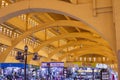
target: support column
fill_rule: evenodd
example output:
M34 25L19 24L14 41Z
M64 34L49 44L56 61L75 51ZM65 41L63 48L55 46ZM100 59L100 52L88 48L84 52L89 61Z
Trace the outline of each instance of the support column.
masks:
M118 62L118 72L119 78L118 76L119 79L117 80L120 80L120 0L113 0L113 16L115 25L116 35L116 50L117 56L118 60L117 58Z

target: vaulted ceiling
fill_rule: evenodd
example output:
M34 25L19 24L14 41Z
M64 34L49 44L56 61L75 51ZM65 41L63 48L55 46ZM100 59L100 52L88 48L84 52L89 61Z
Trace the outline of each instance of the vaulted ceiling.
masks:
M47 12L43 12L37 13L39 12L35 12L33 13L23 14L16 17L12 18L8 20L2 24L0 25L5 25L6 27L10 29L14 32L18 33L19 35L23 35L27 33L27 36L25 36L22 38L18 38L18 40L12 40L18 42L19 42L20 39L26 39L26 38L32 42L35 42L39 45L35 46L31 45L33 43L25 43L33 48L34 52L39 52L39 55L44 56L41 58L46 58L42 60L44 61L50 61L55 58L56 56L55 61L61 61L65 59L66 59L67 62L67 57L73 55L74 57L73 61L76 57L85 56L87 56L94 55L95 57L100 55L100 56L108 58L111 57L111 60L114 60L115 57L113 56L115 55L108 43L94 30L92 29L87 25L83 23L82 22L72 18L71 17L59 14ZM78 2L74 2L77 0L60 0L70 3L82 4L85 3L91 3L92 0L78 0ZM23 0L3 0L9 4L11 4L15 2L21 1ZM41 55L40 51L42 50L45 51L48 56L47 57L42 55ZM28 59L29 62L32 57L31 58L31 55ZM14 47L17 46L13 44L12 46ZM30 34L30 35L28 34L29 32ZM41 25L41 29L40 27ZM12 39L14 39L13 37ZM37 29L39 30L36 30Z

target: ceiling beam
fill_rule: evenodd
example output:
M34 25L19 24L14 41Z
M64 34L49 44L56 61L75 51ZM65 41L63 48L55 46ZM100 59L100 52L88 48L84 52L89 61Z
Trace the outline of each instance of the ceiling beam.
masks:
M78 48L67 52L63 54L63 55L59 57L59 61L63 60L64 58L71 54L74 54L75 57L79 55L80 56L88 54L96 54L108 57L112 59L113 60L117 59L115 57L115 55L114 57L112 53L111 55L112 51L107 50L102 47L104 46L95 46L93 47L84 48L82 49L83 48Z
M35 49L35 52L37 52L43 47L55 41L66 38L73 38L77 37L86 39L96 42L100 43L104 45L107 43L101 38L96 38L91 35L88 33L66 33L68 34L63 34L56 37L53 37L44 42L39 46Z
M42 30L46 28L51 28L57 26L55 25L61 26L65 26L65 27L69 26L73 26L78 27L83 29L88 30L94 33L95 33L97 32L87 26L82 27L79 25L83 24L82 25L84 24L77 22L79 21L74 21L60 20L62 21L58 21L46 23L30 28L32 29L27 29L29 30L25 32L17 38L12 41L12 46L8 47L4 52L0 54L0 62L4 62L4 61L8 55L11 50L20 42L25 38L38 31ZM102 43L105 43L103 44L107 46L107 44L109 48L109 44L107 43L105 42L107 41L102 41ZM82 36L84 36L83 34Z
M68 33L70 33L66 30L61 26L61 27L58 28L61 29L63 32ZM47 13L44 14L46 15L53 21L55 21L55 19L54 19ZM74 38L75 41L78 41L76 40L78 39Z
M93 42L81 40L79 41L73 41L61 46L52 52L48 55L49 59L53 57L51 56L53 56L58 53L58 52L63 50L65 48L73 46L80 46L82 43L83 47L90 46L101 45L103 44L100 44ZM81 48L82 48L82 47L81 46Z
M67 16L64 17L68 20L72 20ZM80 29L76 27L75 28L79 33L80 31Z
M62 53L62 55L58 57L58 61L62 61L64 58L68 57L69 55L73 55L73 58L78 57L78 56L89 55L89 54L97 54L98 55L104 56L110 58L111 60L117 61L115 56L113 56L113 52L104 46L101 46L101 45L93 45L93 46L88 46L89 47L77 48L77 49L75 49L66 52L68 52ZM51 55L54 55L52 54L48 56L48 58L45 59L44 62L50 61L52 59L52 56ZM57 52L57 50L53 51L53 52ZM58 50L62 48L62 47L58 49ZM51 52L52 53L52 52Z

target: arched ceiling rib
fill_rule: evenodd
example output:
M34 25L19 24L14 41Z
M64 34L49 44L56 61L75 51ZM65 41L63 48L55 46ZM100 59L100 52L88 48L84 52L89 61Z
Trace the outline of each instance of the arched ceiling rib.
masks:
M48 54L48 59L45 59L46 61L50 61L50 59L52 59L53 56L63 49L69 47L69 46L75 46L75 45L79 45L80 46L81 43L83 45L83 48L78 48L78 49L73 50L71 52L70 51L68 53L72 53L72 52L75 52L76 53L76 52L79 52L80 50L87 50L88 49L89 50L90 47L90 50L93 50L94 51L94 49L99 50L99 52L101 52L100 54L102 55L106 55L106 54L102 54L104 52L104 53L106 52L110 54L107 54L107 55L111 55L106 57L107 57L113 56L113 52L110 49L103 45L99 43L96 43L97 42L83 41L81 40L81 41L75 41L75 42L73 41L73 42L70 42L67 44L66 45L63 45L54 50L54 51ZM62 54L64 57L68 57L63 55L66 55L67 53L64 53ZM28 57L29 60L29 62L32 57L32 56L31 57ZM88 46L84 46L84 45L88 45ZM91 47L93 47L91 48ZM90 45L90 46L89 45ZM100 49L100 50L99 49ZM96 54L96 53L95 54Z
M59 47L49 54L48 57L50 58L60 51L64 49L65 48L67 48L73 46L78 46L82 45L83 47L88 46L103 45L98 43L97 45L97 43L88 41L81 40L79 41L73 41Z
M72 13L73 12L78 13L77 12L74 8L77 6L67 3L63 2L59 0L54 0L50 1L46 0L24 0L25 1L20 1L13 4L11 4L8 6L4 8L1 8L0 12L4 12L5 13L0 13L0 23L5 21L12 17L14 17L18 15L23 14L30 12L51 12L65 15L69 16L74 17L80 20L78 16L80 15L73 15ZM57 7L60 6L62 5L66 8L64 9L61 7ZM70 10L69 12L68 8L71 8L69 9L73 11L71 12ZM81 14L86 14L82 12L81 12ZM57 2L57 6L56 4Z
M60 21L59 21L47 23L40 25L39 25L35 27L33 27L18 37L17 39L13 40L12 45L11 47L8 47L6 51L5 51L1 54L0 55L0 59L1 57L0 61L2 61L3 62L10 51L21 41L25 38L34 33L38 31L42 30L46 28L51 28L56 26L60 27L58 26L63 26L67 27L68 26L72 26L87 30L92 31L90 32L97 33L95 31L86 26L84 26L84 27L80 25L82 24L77 21L72 21L62 20ZM73 36L74 36L74 35L73 34Z
M110 55L111 51L107 51L103 49L102 50L99 46L99 48L97 47L93 47L91 48L90 46L89 48L83 49L78 48L78 49L73 50L69 51L66 53L65 53L61 56L59 58L60 61L70 54L70 53L74 53L76 57L77 56L83 54L94 54L92 53L101 55L111 58L113 61L115 57L111 54Z
M114 61L117 62L117 60L115 60L115 56L110 55L106 55L110 53L106 52L102 52L102 53L98 51L90 51L85 53L83 52L79 52L74 54L73 57L74 58L79 56L90 55L91 54L92 56L94 52L96 54L97 52L97 56L98 55L105 56L103 57L109 58L110 61ZM82 54L83 53L85 54ZM102 54L103 55L101 55L101 54ZM93 57L94 57L94 56L93 55Z
M109 57L111 56L103 55L107 53L107 52L102 52L102 55L101 52L97 51L92 51L88 50L90 51L85 52L87 51L82 51L78 52L73 55L72 54L72 59L74 59L79 56L79 57L84 56L86 57L86 55L98 55L103 56L110 59L108 60L111 61L117 62L117 59L116 61L114 56ZM58 61L62 61L64 59L68 57L63 57L61 56ZM66 56L71 56L68 54L66 54ZM91 57L95 57L97 56L93 56ZM108 54L109 54L110 53L108 53Z
M112 51L108 49L104 49L107 48L102 46L97 45L99 46L95 46L84 48L80 48L74 49L64 53L60 56L58 56L58 61L61 61L65 58L72 54L74 54L73 57L74 58L80 56L91 54L95 54L104 56L110 58L112 60L114 60L115 59L115 55L114 57L112 53L111 55ZM50 59L52 56L49 57L48 55L48 58L44 59L43 62L51 61L50 60ZM117 60L115 60L115 61L116 61Z
M93 36L89 34L85 33L66 33L68 34L63 34L56 37L51 37L53 38L49 39L41 44L40 46L35 49L35 52L37 52L43 47L51 43L52 42L65 38L71 38L78 37L87 39L93 41L100 43L104 45L106 45L106 42L101 38L96 38Z
M56 54L60 51L64 49L65 48L72 46L80 46L82 43L83 47L83 48L87 46L92 46L90 47L98 46L102 45L102 44L94 42L87 41L81 40L77 41L72 41L68 43L57 48L55 50L48 54L48 58L50 59ZM29 60L33 57L32 56L27 58L30 59L27 61L31 61ZM110 51L112 50L109 50L109 49L105 47L106 50ZM112 52L109 54L114 54Z
M88 50L91 49L91 51L94 51L95 50L97 51L98 50L99 52L101 52L102 55L105 55L105 54L102 54L102 52L108 52L110 56L111 55L111 56L114 56L112 51L105 47L100 45L94 45L93 46L92 45L84 48L84 47L83 48L77 48L77 49L74 49L68 52L67 53L75 53L78 52L82 50L83 51L83 50ZM63 53L62 55L65 55L66 53ZM52 56L50 56L50 57L48 56L49 57L49 60ZM92 47L92 48L91 48ZM108 54L107 54L108 55ZM67 57L67 56L66 57Z

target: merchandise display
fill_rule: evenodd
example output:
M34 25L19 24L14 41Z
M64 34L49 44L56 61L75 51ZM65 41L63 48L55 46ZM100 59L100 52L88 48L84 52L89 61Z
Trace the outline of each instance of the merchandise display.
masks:
M101 79L104 80L109 80L110 78L108 69L101 69Z
M52 62L48 63L44 62L43 64L42 62L41 73L42 73L41 76L42 78L46 79L50 80L48 79L53 80L58 80L56 79L61 80L62 80L63 76L63 71L64 63L62 62Z
M99 67L98 65L95 67L80 67L76 65L74 66L64 67L64 63L62 62L43 62L41 66L29 65L27 65L27 80L117 80L118 76L117 72L113 71L111 68L106 67L102 68L104 67ZM24 80L24 64L20 63L1 63L0 66L0 80Z
M118 78L118 73L114 71L111 69L109 71L110 76L110 80L117 80Z
M18 79L21 80L19 79L23 80L24 74L24 64L20 63L1 63L0 66L1 64L0 69L0 80L9 80ZM28 69L28 64L27 67Z

